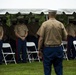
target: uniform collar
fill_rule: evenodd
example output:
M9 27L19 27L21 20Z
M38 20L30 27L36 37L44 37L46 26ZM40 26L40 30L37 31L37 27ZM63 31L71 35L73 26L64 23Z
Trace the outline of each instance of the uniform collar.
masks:
M55 18L51 18L48 20L55 20Z

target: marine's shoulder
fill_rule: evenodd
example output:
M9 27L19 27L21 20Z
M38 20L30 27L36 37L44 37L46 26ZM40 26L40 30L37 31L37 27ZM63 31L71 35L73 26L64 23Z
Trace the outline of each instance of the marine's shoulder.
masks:
M45 26L49 21L50 20L48 20L45 21L41 24Z

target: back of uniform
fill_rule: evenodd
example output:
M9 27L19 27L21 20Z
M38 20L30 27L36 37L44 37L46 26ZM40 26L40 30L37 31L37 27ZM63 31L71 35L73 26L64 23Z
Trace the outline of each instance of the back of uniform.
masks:
M62 41L62 40L67 38L67 33L63 24L54 18L50 18L50 19L44 22L43 23L37 33L41 38L40 37L39 42L41 41L41 43L43 43L44 46L42 51L43 53L43 59L44 71L45 75L51 75L51 68L52 64L53 64L56 74L57 75L63 75L62 68L63 53L63 50L61 45ZM38 49L40 50L42 46L42 44L39 43L39 44Z
M67 36L65 35L67 34L63 24L55 19L49 19L49 20L44 22L41 26L41 27L37 33L38 35L43 37L45 41L44 42L44 46L45 46L52 45L50 46L57 45L61 45L62 40L66 39Z

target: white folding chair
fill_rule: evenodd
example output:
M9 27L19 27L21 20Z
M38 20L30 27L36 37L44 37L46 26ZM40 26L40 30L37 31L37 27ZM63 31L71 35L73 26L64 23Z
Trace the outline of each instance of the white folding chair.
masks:
M62 41L63 50L64 54L63 53L63 58L68 60L67 51L67 41Z
M15 62L16 65L15 54L12 50L11 45L8 43L3 43L2 48L3 59L6 65L7 65L8 62ZM10 60L6 59L9 55L10 56L11 54L11 59ZM9 48L9 49L8 50L8 48Z
M73 40L73 44L76 51L76 40L74 42Z
M28 42L26 43L27 47L27 53L30 64L32 62L30 61L38 60L40 63L40 60L38 54L37 48L34 42ZM30 47L34 47L34 50L29 50L28 48ZM36 54L36 55L35 59L33 56L30 55L35 54Z

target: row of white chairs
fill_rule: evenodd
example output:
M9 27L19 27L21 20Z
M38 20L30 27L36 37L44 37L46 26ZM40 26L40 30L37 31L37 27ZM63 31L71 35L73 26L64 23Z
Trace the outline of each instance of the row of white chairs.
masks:
M3 44L2 48L10 48L10 52L6 51L8 52L4 52L4 50L2 49L3 59L6 65L7 65L8 62L13 62L11 61L15 62L16 65L15 55L15 51L14 53L11 46L9 43L3 43ZM30 63L34 60L38 60L40 62L39 56L38 55L38 51L36 46L34 42L27 42L27 46L28 47L33 47L36 49L32 51L30 50L28 50L28 48L27 49L27 53L28 59ZM64 54L64 59L65 57L68 61L67 51L67 48L63 46L66 45L67 45L67 41L62 41L63 50ZM10 55L12 55L12 59L10 60L6 60L6 57ZM73 41L73 44L76 50L76 41ZM36 54L37 57L35 58L30 56L33 54Z
M11 46L9 43L3 43L3 47L2 45L3 50L2 48L3 59L6 65L7 65L8 62L15 62L16 65L15 55L15 51L14 53ZM28 59L30 63L34 60L38 60L40 62L39 56L38 55L38 51L36 46L34 42L27 42L26 45L27 43L27 47L30 47L34 47L34 50L33 51L29 50L28 49L29 48L27 48L27 52ZM10 55L12 55L12 56L11 60L7 60L6 58ZM30 56L33 54L36 54L36 58ZM6 51L5 51L4 50L6 47L7 49L8 50L9 47L9 51ZM33 58L33 59L32 60L32 58Z

